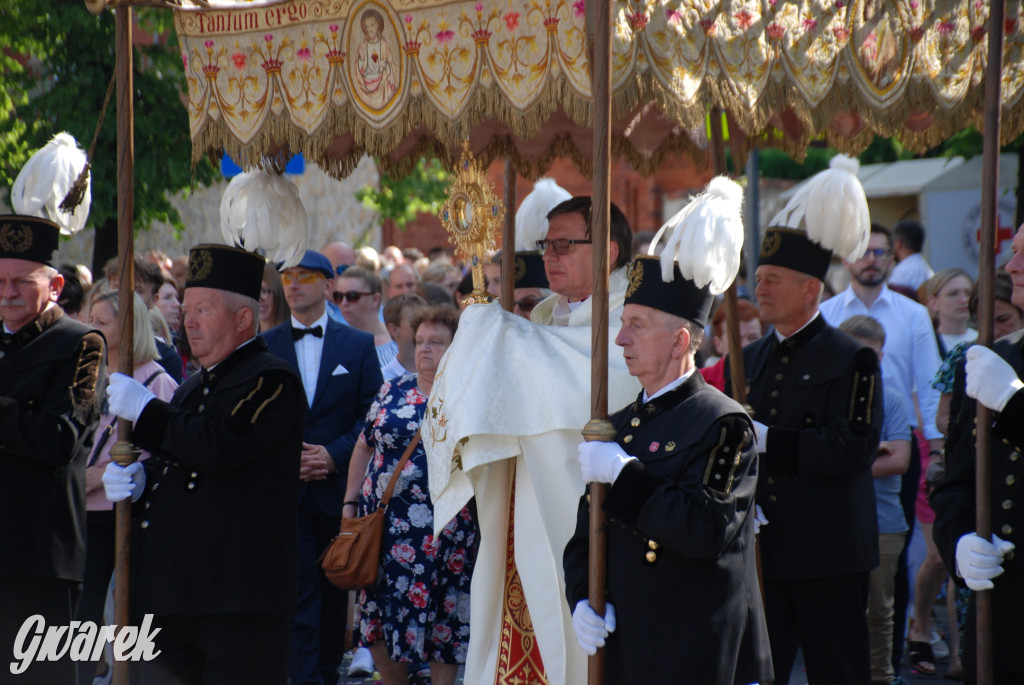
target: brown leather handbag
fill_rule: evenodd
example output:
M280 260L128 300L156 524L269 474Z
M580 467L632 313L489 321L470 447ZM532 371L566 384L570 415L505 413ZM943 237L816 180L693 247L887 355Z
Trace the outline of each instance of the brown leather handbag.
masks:
M319 560L328 580L340 589L353 590L372 586L377 579L386 509L403 468L420 441L420 432L417 430L393 472L389 483L377 509L370 514L362 517L342 519L339 533L332 541Z

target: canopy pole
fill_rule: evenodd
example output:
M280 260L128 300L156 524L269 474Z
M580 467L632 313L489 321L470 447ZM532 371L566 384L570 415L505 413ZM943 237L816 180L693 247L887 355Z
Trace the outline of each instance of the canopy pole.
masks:
M583 430L583 437L589 441L614 441L615 430L607 419L609 248L610 220L611 110L611 44L612 0L595 0L593 56L591 60L592 90L594 101L593 147L593 184L591 222L593 249L591 406L591 419ZM589 535L589 603L596 613L603 616L606 608L606 542L605 519L602 507L606 489L604 483L589 483L590 508ZM605 654L603 648L588 659L588 685L599 685L604 682Z
M134 319L134 255L133 232L134 199L133 194L134 160L133 120L132 9L128 4L119 4L115 11L117 101L117 195L119 287L120 372L132 377L134 368L133 341ZM115 596L114 622L122 631L130 622L129 600L131 547L130 540L132 500L126 499L115 504ZM137 460L139 452L131 443L132 423L124 419L118 419L118 440L111 449L112 459L123 467ZM112 666L113 685L129 685L129 662L116 660Z
M501 269L501 292L500 299L501 305L505 311L513 312L514 306L514 278L516 227L515 218L517 173L514 168L510 157L506 157L504 173L504 198L506 210L503 231Z
M999 151L1001 127L1001 82L1003 47L1004 1L989 2L988 60L985 78L982 193L981 202L981 232L979 268L978 344L989 346L993 343L995 233L997 228ZM979 428L976 437L976 533L987 541L992 535L990 486L991 482L991 410L977 403L977 421ZM992 603L991 590L976 591L977 682L981 685L991 685L994 677L992 659Z

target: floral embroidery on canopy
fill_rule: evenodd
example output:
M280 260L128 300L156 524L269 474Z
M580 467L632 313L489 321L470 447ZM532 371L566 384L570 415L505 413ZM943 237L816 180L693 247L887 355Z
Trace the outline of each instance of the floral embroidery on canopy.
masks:
M402 173L424 152L453 163L465 138L483 163L508 155L522 176L537 177L555 156L569 156L583 171L589 171L593 108L588 61L585 0L209 0L205 9L192 0L179 0L175 16L189 88L188 108L196 160L210 150L225 150L246 167L282 145L305 155L336 176L345 176L363 154L374 155L387 173ZM857 0L822 3L816 0L613 0L613 153L625 157L641 172L653 171L669 154L703 154L705 116L713 104L726 110L733 139L775 132L772 142L799 154L816 134L849 154L864 148L875 133L899 137L909 148L921 152L969 124L980 124L987 39L988 4L970 0ZM1024 35L1020 22L1022 0L1005 3L1002 140L1013 139L1024 127Z

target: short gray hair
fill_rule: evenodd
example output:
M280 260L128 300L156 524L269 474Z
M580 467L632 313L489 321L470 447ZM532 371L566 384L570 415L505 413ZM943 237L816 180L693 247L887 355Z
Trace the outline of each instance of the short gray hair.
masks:
M252 335L255 336L259 325L259 304L257 300L249 296L234 292L222 290L224 302L232 314L244 308L248 308L251 312L253 317L253 326Z

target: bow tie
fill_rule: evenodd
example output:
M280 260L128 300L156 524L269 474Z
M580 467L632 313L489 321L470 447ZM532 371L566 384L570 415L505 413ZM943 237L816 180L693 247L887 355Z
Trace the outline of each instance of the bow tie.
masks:
M318 338L323 338L323 329L320 325L310 328L291 328L293 341L298 341L308 334Z

